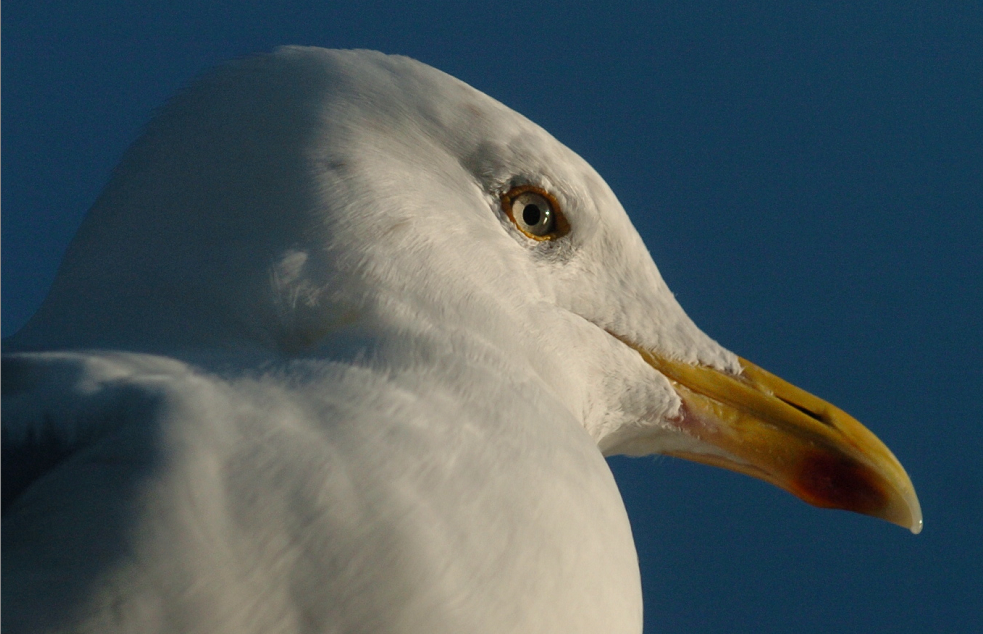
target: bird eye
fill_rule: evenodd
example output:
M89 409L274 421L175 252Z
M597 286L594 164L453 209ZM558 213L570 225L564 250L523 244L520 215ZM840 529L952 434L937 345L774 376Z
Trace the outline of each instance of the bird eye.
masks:
M522 233L537 241L550 240L565 234L569 228L554 197L547 192L534 186L517 186L502 196L502 206L509 218Z

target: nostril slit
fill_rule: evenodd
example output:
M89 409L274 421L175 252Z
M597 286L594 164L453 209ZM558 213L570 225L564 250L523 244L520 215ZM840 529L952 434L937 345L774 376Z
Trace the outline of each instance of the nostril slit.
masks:
M794 408L819 422L832 427L832 422L827 418L791 401L785 399L779 396L779 400Z

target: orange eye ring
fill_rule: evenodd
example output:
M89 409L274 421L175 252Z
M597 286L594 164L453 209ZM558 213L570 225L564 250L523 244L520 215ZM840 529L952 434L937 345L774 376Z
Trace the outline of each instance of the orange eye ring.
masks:
M547 241L561 237L569 232L570 226L562 212L556 198L544 189L531 185L521 185L512 188L501 196L502 209L516 228L526 236L537 241Z

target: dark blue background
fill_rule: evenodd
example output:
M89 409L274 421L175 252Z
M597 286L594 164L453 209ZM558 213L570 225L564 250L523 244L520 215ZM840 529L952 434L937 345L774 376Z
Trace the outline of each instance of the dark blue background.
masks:
M218 61L288 43L371 48L413 56L461 78L533 119L591 162L618 193L684 307L704 330L737 352L847 409L881 436L905 464L921 496L926 531L916 538L900 528L851 514L813 509L762 483L738 475L662 458L612 461L632 517L644 576L647 632L956 632L983 631L983 323L983 5L973 2L875 3L717 2L497 4L429 2L425 11L385 2L64 2L4 1L2 23L2 333L14 333L38 306L72 235L121 154L156 108L183 83Z

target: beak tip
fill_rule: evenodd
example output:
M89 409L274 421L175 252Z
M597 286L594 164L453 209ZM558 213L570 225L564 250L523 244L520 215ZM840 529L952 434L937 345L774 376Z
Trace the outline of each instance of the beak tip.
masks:
M866 514L877 517L910 530L912 534L919 534L923 528L923 516L918 498L906 474L904 474L904 482L886 482L884 504L880 509Z
M906 500L908 503L910 516L909 514L910 522L908 526L912 534L918 535L923 529L923 517L919 502L913 491L912 492L910 498Z
M803 463L803 469L790 490L800 498L817 506L847 510L879 518L894 524L907 528L914 534L921 533L923 526L923 518L918 497L910 480L900 463L884 448L891 459L872 463L846 455L836 455L830 452L818 452Z

